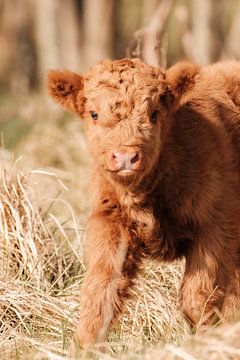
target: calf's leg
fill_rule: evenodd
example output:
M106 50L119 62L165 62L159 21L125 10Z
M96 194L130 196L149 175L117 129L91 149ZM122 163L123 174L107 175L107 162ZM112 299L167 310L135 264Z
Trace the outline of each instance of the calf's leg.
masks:
M129 247L131 240L128 231L119 222L111 222L104 216L96 214L91 217L88 228L87 235L86 261L87 267L87 273L81 288L81 307L80 318L75 337L79 343L81 347L86 348L95 343L105 341L107 337L110 325L121 310L124 298L127 292L127 289L131 283L131 280L124 268Z
M235 243L232 236L228 238L217 228L212 226L208 232L202 232L186 258L186 267L181 290L180 302L183 312L190 323L198 329L202 329L206 326L213 324L216 314L223 310L222 317L226 316L228 306L225 302L225 295L231 300L231 307L234 308L233 302L237 302L237 296L234 295L236 278L236 273L235 269L236 263L236 250Z

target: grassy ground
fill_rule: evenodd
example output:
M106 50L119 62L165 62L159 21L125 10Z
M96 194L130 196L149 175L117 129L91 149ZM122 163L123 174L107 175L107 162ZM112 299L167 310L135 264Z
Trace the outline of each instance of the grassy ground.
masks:
M0 124L7 150L2 150L0 154L0 336L0 359L64 359L78 318L79 308L80 286L85 270L83 262L84 229L90 205L88 188L89 174L89 160L79 120L65 114L36 97L29 102L25 99L0 99ZM79 355L79 359L89 358L138 360L179 359L240 359L240 321L227 326L209 330L205 335L190 335L187 326L178 310L177 297L184 266L183 262L168 265L152 263L146 263L141 277L137 280L132 300L127 303L125 310L117 325L111 332L106 353L102 355L96 346L89 355L82 351Z

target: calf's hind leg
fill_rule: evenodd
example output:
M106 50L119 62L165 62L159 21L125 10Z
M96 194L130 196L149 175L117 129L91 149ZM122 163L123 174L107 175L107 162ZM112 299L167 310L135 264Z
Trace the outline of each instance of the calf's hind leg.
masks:
M197 329L203 330L206 326L213 325L214 321L223 319L226 315L229 319L230 303L233 310L237 301L236 290L236 274L235 270L236 262L236 251L232 236L228 238L222 231L222 230L212 226L210 231L206 232L202 232L201 236L196 241L195 245L186 258L186 268L181 289L181 304L183 312L190 323ZM217 318L221 311L220 319Z

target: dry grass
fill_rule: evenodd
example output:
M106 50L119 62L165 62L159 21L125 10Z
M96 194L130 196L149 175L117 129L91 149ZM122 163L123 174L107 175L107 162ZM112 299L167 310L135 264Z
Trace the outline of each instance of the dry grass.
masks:
M6 151L2 151L0 155L1 166L0 173L0 324L0 359L64 359L78 318L80 286L85 271L82 259L82 251L84 240L84 227L89 207L87 192L88 176L86 150L79 123L71 119L58 122L51 114L47 119L53 117L51 125L39 122L19 146L17 152L23 155L23 159L14 163L11 155ZM204 336L191 336L188 332L187 326L177 308L177 295L184 265L180 263L165 265L147 263L133 291L133 299L129 302L117 326L111 333L108 348L106 354L101 354L96 346L89 355L82 351L79 355L79 359L89 358L138 360L179 359L240 359L240 322L221 328L214 329ZM37 167L42 170L31 170Z
M76 227L67 231L51 211L43 212L32 201L32 175L41 177L47 174L55 183L56 188L62 186L58 178L46 172L40 171L31 171L25 174L17 170L15 165L2 170L0 182L1 237L0 241L1 251L0 263L1 267L0 290L1 327L0 346L1 353L9 354L6 357L13 356L16 350L21 354L22 348L31 347L44 348L56 353L62 353L67 348L72 331L76 325L79 302L79 290L84 268L82 264L82 235L78 231ZM122 343L133 340L143 343L160 341L158 340L178 342L185 330L180 316L176 311L176 294L181 273L181 266L176 264L168 267L155 267L147 265L135 291L135 299L137 307L133 301L129 303L117 329L112 333L112 340ZM72 223L76 225L76 219L72 218ZM171 315L174 308L175 318ZM64 211L69 212L69 205ZM72 244L79 244L78 248Z
M22 341L22 337L31 339L30 345L34 338L41 343L45 339L52 344L60 340L63 349L65 342L64 338L73 327L75 317L71 314L77 309L78 301L72 292L68 293L68 290L80 283L83 267L79 253L73 247L71 238L76 239L76 243L81 243L82 234L77 231L77 227L73 230L66 231L63 226L51 212L42 212L34 203L31 197L31 172L24 174L16 169L16 165L1 170L0 187L0 232L1 236L0 241L1 252L0 261L1 270L0 283L0 323L1 327L0 338L0 354L11 352L15 347L19 353L22 347L27 345L29 341ZM43 176L43 172L39 172L39 177ZM61 186L56 180L57 186Z

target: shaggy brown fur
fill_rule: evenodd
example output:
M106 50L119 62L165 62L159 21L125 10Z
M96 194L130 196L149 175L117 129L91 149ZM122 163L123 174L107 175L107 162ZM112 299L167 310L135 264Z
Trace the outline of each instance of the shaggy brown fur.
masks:
M110 326L122 309L128 290L137 274L143 258L147 256L162 261L171 261L184 257L186 261L186 268L181 288L181 307L191 325L207 324L212 320L216 308L226 319L233 315L235 307L239 305L240 293L239 271L240 267L240 62L223 62L204 68L188 63L179 63L165 72L136 60L123 59L118 61L104 61L94 66L85 76L64 71L50 71L49 76L49 94L65 108L77 113L82 118L85 131L94 162L92 183L94 191L93 211L88 224L86 258L88 270L82 288L82 306L77 335L81 345L85 347L97 341L106 340Z

